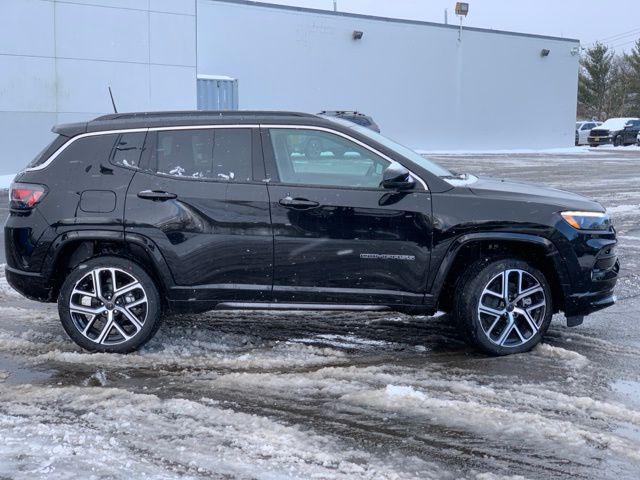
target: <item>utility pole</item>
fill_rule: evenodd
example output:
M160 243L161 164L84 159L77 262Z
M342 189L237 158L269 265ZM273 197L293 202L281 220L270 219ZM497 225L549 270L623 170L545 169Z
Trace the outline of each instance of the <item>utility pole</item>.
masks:
M447 25L448 25L448 9L445 8L444 13L444 24Z
M337 0L333 0L333 6L334 12L337 12Z

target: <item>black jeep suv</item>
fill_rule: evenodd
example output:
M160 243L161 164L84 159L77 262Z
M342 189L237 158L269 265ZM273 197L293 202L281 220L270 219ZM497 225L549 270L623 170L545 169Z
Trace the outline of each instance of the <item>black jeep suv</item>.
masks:
M284 112L167 112L107 115L89 122L56 126L56 139L16 178L10 193L10 214L5 227L8 282L27 297L43 301L57 301L63 328L81 346L91 351L128 352L140 347L158 330L163 312L226 309L394 310L415 313L451 312L468 339L489 353L498 355L527 351L540 341L554 313L563 310L570 326L580 324L584 315L613 304L618 267L615 232L602 205L577 195L540 186L455 174L369 129L344 120ZM310 158L296 146L316 140L325 149Z

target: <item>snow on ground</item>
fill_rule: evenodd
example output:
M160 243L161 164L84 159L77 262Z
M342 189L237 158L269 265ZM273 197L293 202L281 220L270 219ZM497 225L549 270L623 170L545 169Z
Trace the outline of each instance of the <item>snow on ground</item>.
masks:
M10 288L0 272L0 478L33 479L101 478L340 479L431 479L514 480L559 478L638 479L640 468L640 284L640 249L635 248L640 238L639 154L613 149L593 162L594 155L550 155L445 156L437 159L454 170L544 183L590 195L610 210L620 236L621 277L618 290L620 304L591 316L579 328L569 329L557 315L544 343L529 353L491 359L464 345L447 314L421 318L386 312L216 312L167 318L157 337L139 352L128 356L85 353L70 342L60 326L55 306L25 301Z
M636 145L631 145L623 147L615 147L612 145L602 145L597 147L581 146L562 147L542 149L500 149L458 150L454 149L448 150L432 150L416 149L418 153L426 155L459 156L478 155L482 156L487 155L521 155L525 154L544 155L578 155L582 156L601 153L615 153L640 152L640 146Z

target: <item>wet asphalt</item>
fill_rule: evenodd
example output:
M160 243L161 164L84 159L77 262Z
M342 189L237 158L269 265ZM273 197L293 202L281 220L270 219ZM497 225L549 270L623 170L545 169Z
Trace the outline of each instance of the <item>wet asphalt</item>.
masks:
M331 478L538 479L559 478L636 479L640 477L640 273L640 151L616 149L569 155L532 155L432 156L435 160L457 171L537 182L581 193L598 200L610 210L619 233L621 266L617 305L587 318L583 326L568 329L561 315L555 317L544 344L529 353L501 358L487 357L464 344L448 316L414 317L393 313L216 312L167 318L157 337L139 353L126 356L83 353L66 338L57 319L55 306L29 302L12 292L0 274L0 478Z

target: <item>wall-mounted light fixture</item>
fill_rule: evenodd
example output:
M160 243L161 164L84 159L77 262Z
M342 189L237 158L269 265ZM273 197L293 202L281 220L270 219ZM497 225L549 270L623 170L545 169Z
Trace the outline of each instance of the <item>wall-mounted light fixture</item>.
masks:
M465 2L457 2L455 6L455 14L459 17L460 21L460 26L459 31L458 42L461 42L462 36L462 31L463 19L468 15L469 11L469 4Z
M571 53L572 56L575 56L579 54L581 50L581 47L575 47L573 48L572 48L570 53Z
M461 2L457 2L455 6L455 9L456 15L462 16L466 17L468 15L469 11L469 3Z
M354 30L352 36L353 40L360 40L363 38L364 32L362 31Z
M545 57L549 56L550 52L550 50L548 49L542 49L540 53L541 57Z

